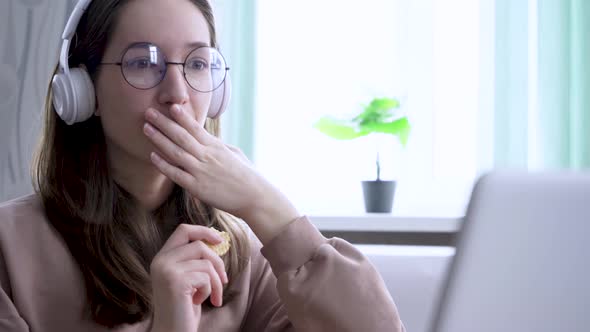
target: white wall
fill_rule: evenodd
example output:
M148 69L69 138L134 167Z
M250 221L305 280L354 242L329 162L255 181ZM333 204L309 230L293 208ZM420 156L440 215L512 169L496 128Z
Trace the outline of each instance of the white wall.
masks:
M0 0L0 202L31 192L32 188L29 167L32 154L40 134L41 122L46 92L53 68L57 62L60 43L60 36L66 19L74 0Z

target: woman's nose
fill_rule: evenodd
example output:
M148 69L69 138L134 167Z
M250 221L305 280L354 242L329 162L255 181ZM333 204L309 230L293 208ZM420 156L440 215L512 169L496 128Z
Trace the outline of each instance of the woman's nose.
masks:
M190 88L184 77L181 65L169 64L165 76L160 84L159 94L158 99L161 104L184 104L188 102L189 98L189 90Z

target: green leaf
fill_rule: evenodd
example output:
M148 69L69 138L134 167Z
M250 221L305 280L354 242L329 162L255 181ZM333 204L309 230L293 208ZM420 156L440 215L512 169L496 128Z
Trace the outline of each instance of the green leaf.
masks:
M377 112L381 112L388 111L394 109L400 108L400 104L398 100L391 98L376 98L374 99L373 99L368 107L373 109Z
M336 119L329 117L322 117L319 121L314 124L314 128L318 129L321 132L333 138L341 140L348 140L360 137L369 134L369 131L362 130L358 130L358 126L352 122L348 121L344 121Z
M403 117L394 121L383 123L371 123L361 126L362 130L367 131L374 133L381 133L390 134L396 136L400 139L400 143L405 147L408 139L411 128L407 117Z
M353 120L358 122L363 125L370 123L384 122L393 117L393 110L399 108L400 104L398 100L391 98L374 98L369 105L365 107L363 112Z
M395 118L393 110L400 107L400 103L397 99L389 98L374 98L369 105L365 106L363 112L350 121L340 120L330 117L323 117L313 126L323 133L333 138L343 140L348 140L353 139L373 133L380 133L393 135L399 138L401 144L405 147L407 143L411 128L407 117Z

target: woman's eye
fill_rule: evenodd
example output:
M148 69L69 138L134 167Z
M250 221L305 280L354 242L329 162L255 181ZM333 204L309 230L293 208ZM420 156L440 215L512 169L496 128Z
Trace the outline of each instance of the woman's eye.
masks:
M151 63L149 59L145 58L139 58L135 59L132 59L127 61L125 66L131 69L146 69L150 68L152 64Z
M189 70L193 70L198 71L205 70L207 67L207 63L204 61L200 59L190 59L187 63L186 65Z

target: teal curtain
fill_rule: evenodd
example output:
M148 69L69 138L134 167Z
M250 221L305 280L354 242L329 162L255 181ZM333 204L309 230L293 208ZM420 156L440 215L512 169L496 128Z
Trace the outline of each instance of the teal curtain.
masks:
M257 1L221 1L216 2L216 12L219 28L220 47L229 65L232 82L232 94L229 107L221 118L222 137L225 142L239 147L250 160L254 160L254 140L256 81L256 5Z
M528 1L497 0L496 5L495 121L494 154L496 167L519 167L543 169L567 168L572 169L586 169L590 167L590 0L536 0L536 11L531 11ZM531 87L536 88L536 99L531 103ZM529 39L536 34L538 40L529 47ZM530 64L531 59L536 59L536 63ZM529 112L536 112L532 118ZM536 151L531 151L531 147L536 147ZM533 69L536 75L530 75Z
M528 10L527 1L497 0L495 10L496 16L495 25L496 29L495 34L495 74L494 143L494 156L495 166L506 167L516 167L523 168L527 166L528 158L528 128L527 124L528 94L528 49L527 42L529 33L528 28Z

